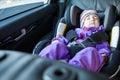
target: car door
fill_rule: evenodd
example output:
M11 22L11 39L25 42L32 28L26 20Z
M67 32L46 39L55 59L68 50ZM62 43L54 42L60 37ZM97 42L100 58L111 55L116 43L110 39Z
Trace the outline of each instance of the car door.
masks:
M32 1L34 0L31 0L31 4L29 0L6 0L0 2L2 5L2 7L0 7L0 49L21 50L20 51L30 52L34 49L33 48L42 37L47 34L51 34L51 33L52 30L54 25L57 20L58 17L57 16L58 6L55 0L37 0L33 2ZM9 3L15 3L13 4L9 5L11 4ZM22 4L19 4L17 3L21 3ZM51 35L50 36L47 37L51 37ZM4 5L5 4L7 5Z

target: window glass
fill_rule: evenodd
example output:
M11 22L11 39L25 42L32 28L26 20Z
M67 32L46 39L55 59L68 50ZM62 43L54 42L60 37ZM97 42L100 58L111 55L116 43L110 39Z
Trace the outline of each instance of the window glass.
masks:
M0 0L0 20L4 19L19 13L25 11L36 7L39 6L43 5L48 3L49 0Z

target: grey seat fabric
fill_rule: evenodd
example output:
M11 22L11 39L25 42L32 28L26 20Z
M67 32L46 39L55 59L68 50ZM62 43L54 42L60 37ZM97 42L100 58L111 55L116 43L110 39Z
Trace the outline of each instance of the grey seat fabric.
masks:
M114 26L111 33L111 44L110 42L111 49L111 53L108 63L102 68L101 72L105 73L112 77L116 77L115 76L119 77L120 80L120 61L119 63L120 59L120 44L119 46L120 42L120 32L119 34L120 30L120 21L117 21Z

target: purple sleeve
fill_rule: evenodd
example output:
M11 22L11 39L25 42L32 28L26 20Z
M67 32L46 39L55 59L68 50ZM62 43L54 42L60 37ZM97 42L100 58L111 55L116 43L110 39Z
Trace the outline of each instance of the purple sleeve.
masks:
M105 29L103 25L100 25L98 29L99 30L103 30L104 32Z
M56 38L55 36L52 40L52 41L57 40L61 41L62 42L67 45L69 41L63 36L58 37Z
M75 31L78 37L81 38L82 36L81 32L83 31L83 28L76 28Z
M97 51L98 49L98 53L101 53L99 54L104 53L108 56L110 56L111 50L110 52L110 47L108 42L104 42L101 44L97 44L96 47Z

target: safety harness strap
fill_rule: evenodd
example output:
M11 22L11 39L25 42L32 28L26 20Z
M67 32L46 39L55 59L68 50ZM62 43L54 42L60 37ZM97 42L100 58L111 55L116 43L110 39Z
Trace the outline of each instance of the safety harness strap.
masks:
M85 41L78 43L77 43L74 41L69 44L68 45L68 49L70 53L71 57L72 58L77 52L90 45L98 44L104 42L104 41L108 41L109 39L108 35L104 32L100 30L100 31L97 32L88 37ZM71 31L69 32L69 35L67 35L67 39L68 37L70 41L75 40L73 39L77 39L75 33L73 36L73 34L75 32ZM71 36L71 39L70 38L69 36ZM74 32L72 33L70 33L70 32ZM71 34L72 34L72 35L71 35Z
M82 47L87 47L89 45L94 44L98 44L103 42L109 40L109 38L107 34L101 30L97 32L86 39L85 41L81 42L81 44L85 45Z

